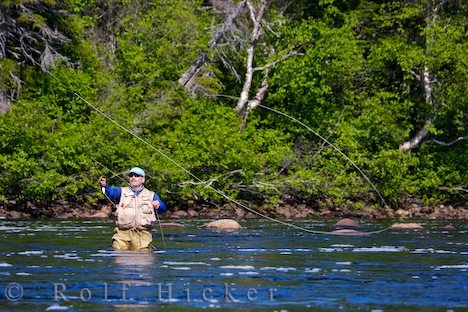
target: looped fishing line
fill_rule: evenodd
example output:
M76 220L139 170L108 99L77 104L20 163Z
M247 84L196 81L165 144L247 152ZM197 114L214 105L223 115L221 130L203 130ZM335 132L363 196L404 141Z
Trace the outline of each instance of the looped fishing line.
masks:
M95 106L89 102L76 92L73 94L82 100L105 118L149 147L161 155L180 169L188 174L198 182L204 183L200 178L174 160L162 151L151 144L147 141L118 123ZM266 215L251 208L231 198L219 190L206 183L205 186L229 201L253 213L271 221L293 228L306 232L316 234L343 235L349 235L344 233L335 233L327 231L311 230L292 223L281 221ZM348 160L365 176L363 172L343 153L334 147L337 150ZM295 119L283 113L274 110L262 105L259 106L269 109L294 120ZM389 228L377 231L363 233L366 234L373 234L383 232ZM295 120L307 128L312 131L314 131L298 120ZM334 146L324 138L317 134L321 138L326 142L332 146ZM376 189L367 177L365 177L368 182ZM383 197L380 198L385 202Z

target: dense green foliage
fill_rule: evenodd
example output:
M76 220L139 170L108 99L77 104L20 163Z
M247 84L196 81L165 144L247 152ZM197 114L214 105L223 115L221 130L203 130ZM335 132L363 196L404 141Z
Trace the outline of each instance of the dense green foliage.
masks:
M219 204L226 200L208 185L236 199L267 206L276 202L287 194L297 201L315 205L383 206L379 196L350 160L373 182L389 205L396 207L406 202L459 204L466 202L467 160L466 138L467 82L466 4L462 1L447 1L431 16L439 1L382 2L378 1L295 1L286 9L280 0L267 7L266 20L271 25L259 43L254 66L262 66L285 51L297 50L301 54L287 58L270 68L268 93L261 104L282 112L306 125L261 107L255 108L249 115L246 128L240 131L240 119L233 107L242 87L240 80L245 70L246 43L232 44L230 52L223 46L214 48L224 52L209 51L203 74L196 78L201 94L189 93L176 81L192 64L218 29L213 23L222 23L219 12L206 1L185 1L181 0L147 1L129 0L114 2L75 0L62 3L59 11L55 1L26 2L34 14L22 20L16 11L19 1L1 1L0 6L32 32L48 25L56 28L71 39L54 48L65 56L45 71L36 60L16 57L14 45L0 55L0 93L8 95L11 109L0 117L0 202L47 202L62 199L91 203L97 200L97 177L107 176L112 184L122 184L121 175L132 166L140 166L148 172L147 184L172 206L181 206L188 200ZM413 137L426 125L429 131L421 143L410 151L399 150L399 146ZM431 92L428 99L421 81L424 72L429 73ZM251 93L261 84L260 76L255 76ZM116 123L96 111L91 105L96 106ZM44 24L37 26L30 21L33 17ZM333 146L320 139L314 132L326 138ZM346 153L350 161L336 150ZM122 128L133 132L137 138Z

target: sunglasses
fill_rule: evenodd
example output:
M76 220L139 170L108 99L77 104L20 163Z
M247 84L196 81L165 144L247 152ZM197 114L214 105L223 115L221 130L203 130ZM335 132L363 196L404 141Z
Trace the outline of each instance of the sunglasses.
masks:
M128 176L131 177L142 177L142 176L135 173L129 173Z

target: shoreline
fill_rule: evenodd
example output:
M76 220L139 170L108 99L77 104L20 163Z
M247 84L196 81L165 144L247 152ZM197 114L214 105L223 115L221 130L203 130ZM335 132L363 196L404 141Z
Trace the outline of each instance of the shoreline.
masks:
M430 220L468 220L468 207L464 206L441 205L422 205L412 204L407 207L397 209L364 207L363 209L355 209L347 207L309 207L304 204L292 205L287 204L262 207L248 207L272 218L285 219L341 218L367 219L380 220L388 219L409 220L413 219ZM15 206L7 208L0 205L0 219L110 219L115 218L112 208L106 201L95 205L58 201L41 207L28 203L24 206ZM193 204L183 208L168 209L160 218L176 220L180 219L195 218L222 219L247 219L262 218L261 216L237 206L230 204L222 206L197 205Z

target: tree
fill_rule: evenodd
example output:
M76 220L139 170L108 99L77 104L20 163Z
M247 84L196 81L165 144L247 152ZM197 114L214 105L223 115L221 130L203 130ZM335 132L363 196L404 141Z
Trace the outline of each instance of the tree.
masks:
M409 104L407 120L410 123L406 140L398 145L401 151L413 150L430 141L428 137L441 135L450 142L464 136L465 122L462 117L466 108L466 91L467 71L465 24L467 8L463 1L452 0L427 0L425 1L406 1L402 3L391 2L380 5L364 4L364 6L376 8L375 14L362 25L361 34L370 43L369 64L374 74L370 74L371 78L369 82L376 83L375 87L399 94L400 98Z
M0 74L7 79L0 87L0 113L8 111L11 105L10 101L15 99L21 87L21 77L17 74L12 62L7 60L14 60L17 65L31 64L38 67L45 72L58 61L70 62L63 52L63 45L72 41L65 33L63 20L67 18L68 13L62 2L56 2L52 0L12 0L12 1L0 1Z
M424 17L425 23L422 33L424 39L422 48L423 60L422 64L415 64L409 69L411 73L420 84L425 104L429 109L428 114L423 126L415 133L411 139L401 144L399 150L406 151L419 147L429 133L441 110L446 104L447 98L446 93L450 87L445 85L455 81L442 81L444 74L441 65L452 63L446 58L448 57L457 62L463 61L463 59L458 59L443 50L448 49L455 53L459 52L463 53L463 43L458 40L461 40L448 35L456 29L464 26L459 20L453 19L453 16L447 16L448 12L444 14L444 10L457 9L462 9L463 5L459 4L455 1L439 0L427 0ZM454 143L468 136L464 136L455 139ZM461 78L467 74L461 72ZM449 8L454 5L455 7Z
M17 0L15 1L3 1L0 4L1 9L0 18L1 29L0 38L0 58L11 58L23 62L27 61L35 65L39 66L45 71L58 60L67 60L67 58L59 52L60 46L71 41L63 32L57 29L60 23L60 18L63 18L66 14L64 7L52 1L37 1L29 0L23 1Z
M275 51L275 41L267 38L268 31L276 37L272 25L281 21L281 17L288 5L277 1L262 0L257 2L249 0L244 0L237 3L232 1L222 2L213 1L213 8L220 11L224 17L223 21L214 34L209 44L209 51L232 73L238 82L243 82L235 109L242 117L241 128L245 128L249 110L259 105L265 96L268 89L268 76L271 69L281 62L292 56L301 54L295 50ZM195 78L207 61L207 51L202 51L189 69L180 77L179 81L187 90L202 89L196 82ZM257 72L264 72L260 83L256 85L254 77ZM255 94L252 100L250 93L257 86ZM244 78L239 74L242 70L244 74ZM267 15L268 8L272 11ZM221 41L225 44L220 46Z

